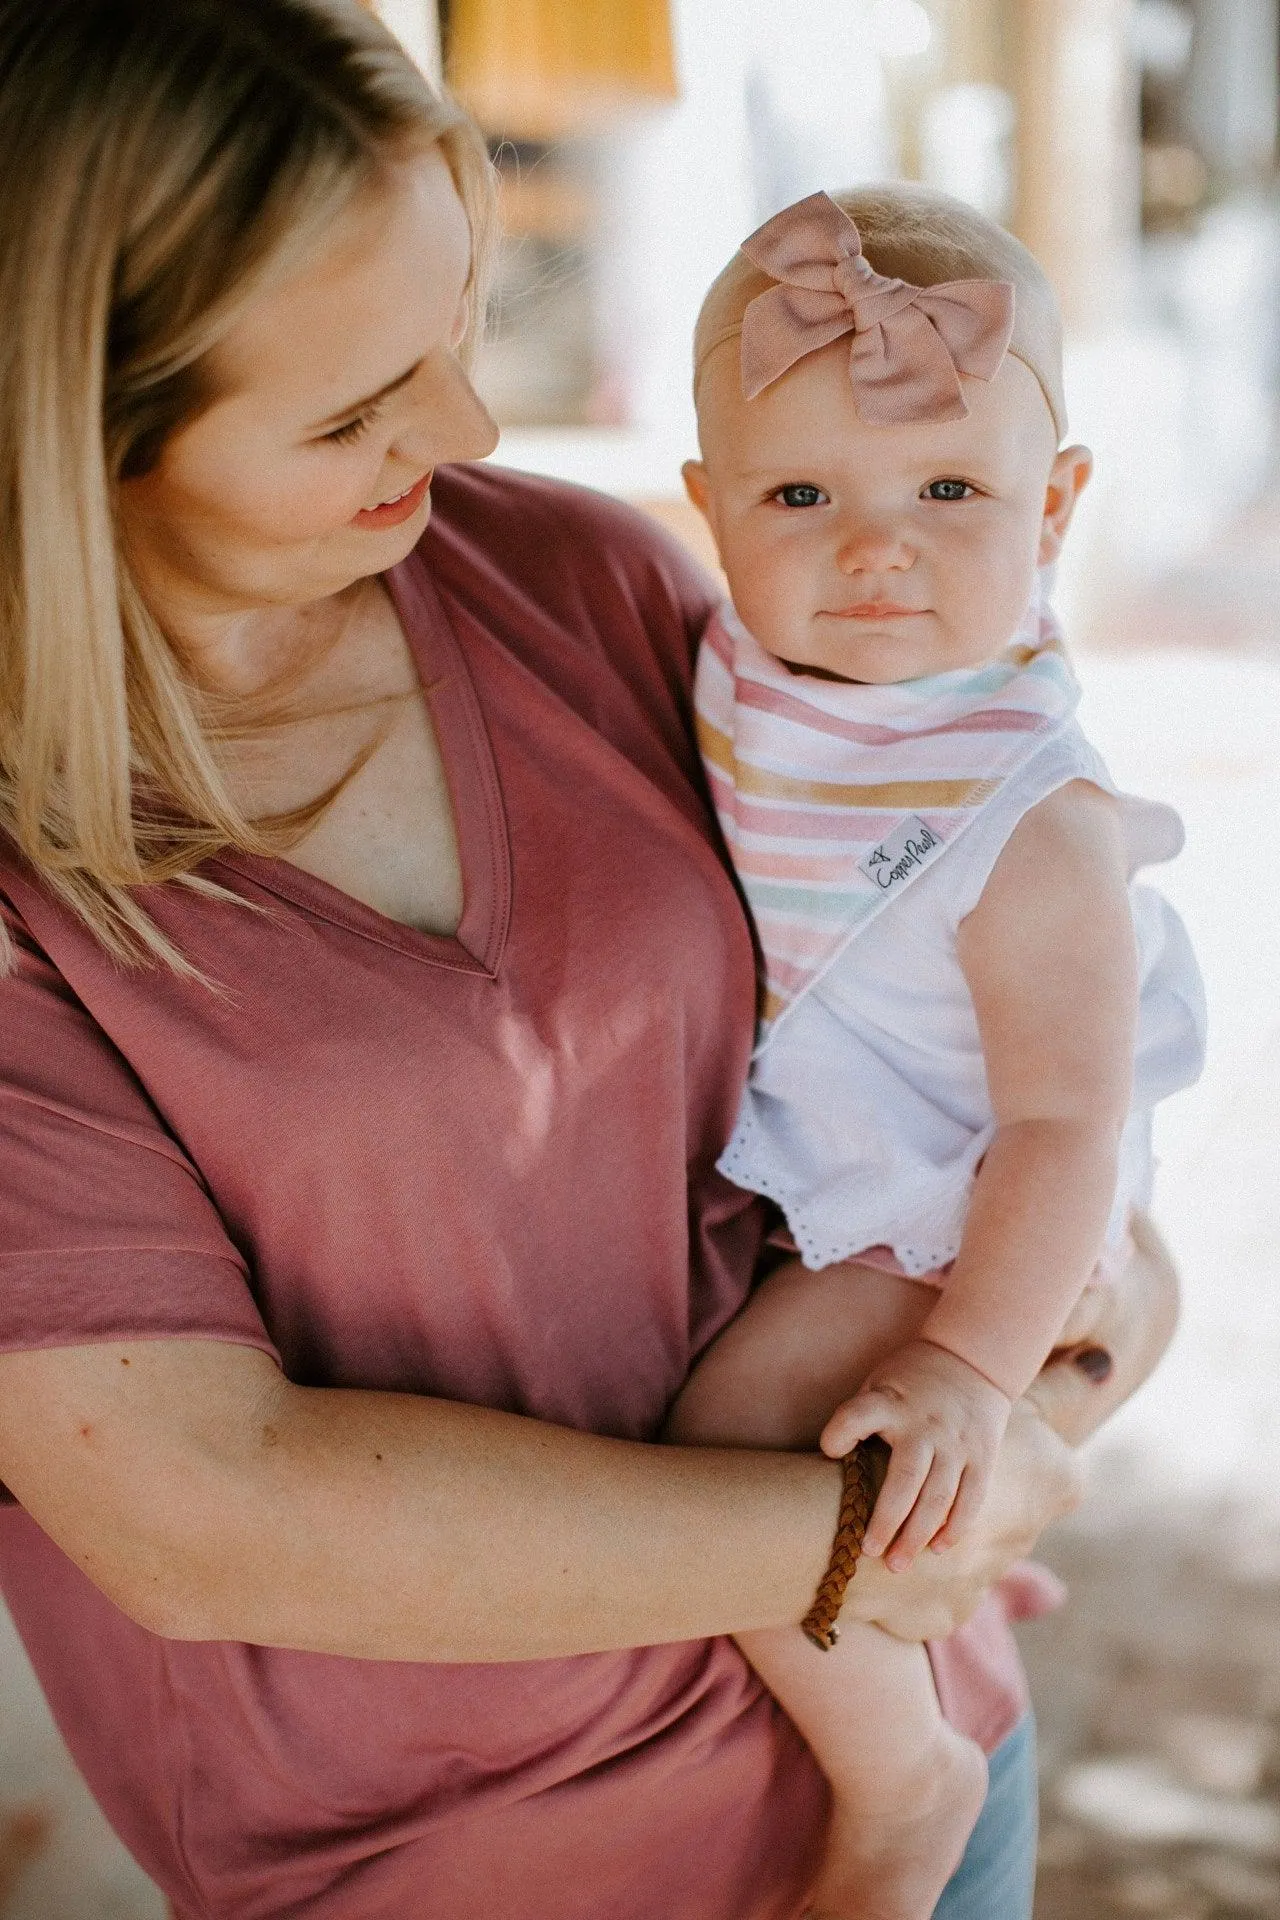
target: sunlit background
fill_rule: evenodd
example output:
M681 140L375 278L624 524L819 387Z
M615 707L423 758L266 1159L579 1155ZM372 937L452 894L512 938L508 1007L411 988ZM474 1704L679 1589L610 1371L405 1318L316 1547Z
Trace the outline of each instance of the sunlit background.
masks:
M1280 934L1280 894L1272 866L1280 808L1280 496L1276 482L1280 217L1276 172L1280 0L777 0L441 0L382 0L377 9L427 70L443 73L483 125L501 177L504 238L479 383L505 431L497 459L606 488L652 511L705 556L697 526L678 498L678 464L693 451L688 345L701 292L747 231L798 195L891 174L931 181L1014 227L1051 271L1068 321L1067 389L1072 434L1093 446L1099 465L1061 569L1057 596L1086 681L1086 723L1122 784L1172 800L1187 820L1187 851L1162 879L1196 939L1210 993L1213 1048L1204 1081L1161 1114L1158 1216L1185 1276L1184 1325L1160 1374L1091 1448L1089 1506L1044 1548L1074 1589L1068 1610L1024 1635L1042 1726L1045 1817L1037 1920L1280 1918ZM116 1845L77 1782L2 1615L0 1619L0 1915L3 1920L160 1920L163 1905Z

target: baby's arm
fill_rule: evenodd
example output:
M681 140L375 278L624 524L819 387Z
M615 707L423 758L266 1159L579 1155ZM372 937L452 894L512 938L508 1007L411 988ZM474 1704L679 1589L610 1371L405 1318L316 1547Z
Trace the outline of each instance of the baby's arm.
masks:
M997 1131L979 1170L961 1247L945 1289L916 1338L877 1366L858 1395L833 1415L822 1436L825 1451L839 1456L867 1433L881 1432L893 1449L893 1460L864 1547L903 1567L927 1544L949 1545L973 1523L1012 1404L1035 1378L1095 1263L1114 1198L1119 1141L1130 1103L1137 994L1135 946L1118 809L1112 798L1087 782L1072 782L1025 815L1001 855L977 906L961 925L958 952L975 1005Z

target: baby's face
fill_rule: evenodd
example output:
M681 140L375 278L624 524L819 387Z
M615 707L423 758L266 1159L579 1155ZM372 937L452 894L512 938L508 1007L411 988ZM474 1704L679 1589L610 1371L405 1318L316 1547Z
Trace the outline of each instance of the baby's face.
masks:
M1029 603L1037 566L1055 556L1091 462L1083 447L1057 454L1053 424L1037 381L1024 363L1007 355L994 381L962 380L969 416L954 423L869 426L857 414L848 368L849 344L846 338L806 357L750 402L742 398L736 341L720 347L705 365L698 402L704 459L685 468L686 485L710 523L739 616L762 646L785 662L862 682L889 683L974 665L995 657L1011 640Z

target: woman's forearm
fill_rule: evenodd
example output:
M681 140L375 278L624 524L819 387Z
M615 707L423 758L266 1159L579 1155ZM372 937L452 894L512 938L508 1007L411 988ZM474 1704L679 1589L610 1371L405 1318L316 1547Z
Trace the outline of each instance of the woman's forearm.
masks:
M841 1470L820 1456L675 1449L606 1439L491 1410L406 1394L292 1386L265 1354L219 1343L152 1341L0 1356L0 1475L36 1520L121 1608L167 1637L239 1640L373 1658L456 1661L522 1659L689 1638L801 1618L824 1569L838 1514Z
M704 1637L744 1624L776 1624L802 1616L825 1566L839 1505L840 1470L814 1456L677 1450L607 1439L481 1408L394 1394L292 1388L283 1397L274 1444L262 1455L235 1513L209 1538L207 1564L191 1583L191 1637L227 1637L372 1658L502 1662Z

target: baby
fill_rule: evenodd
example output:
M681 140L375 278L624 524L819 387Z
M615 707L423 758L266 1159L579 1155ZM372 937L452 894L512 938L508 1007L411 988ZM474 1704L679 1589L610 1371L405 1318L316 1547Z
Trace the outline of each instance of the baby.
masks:
M1013 1403L1036 1377L1098 1265L1126 1258L1129 1215L1150 1198L1152 1104L1200 1072L1203 996L1184 930L1159 894L1129 885L1134 868L1179 850L1177 815L1120 795L1072 716L1079 693L1040 596L1040 572L1057 557L1092 459L1064 441L1060 325L1049 283L1025 248L969 208L938 194L896 185L803 200L757 230L711 288L694 346L701 460L685 467L686 487L712 530L733 598L705 636L696 676L700 738L716 807L760 936L764 998L751 1078L720 1170L781 1206L797 1260L778 1268L704 1357L674 1409L667 1433L681 1442L812 1446L840 1458L877 1433L893 1451L862 1549L896 1569L961 1539L977 1517ZM744 1651L803 1733L833 1787L833 1819L814 1911L850 1920L926 1920L962 1852L987 1790L983 1754L942 1719L923 1649L851 1622L832 1651L819 1651L797 1630L743 1636Z

